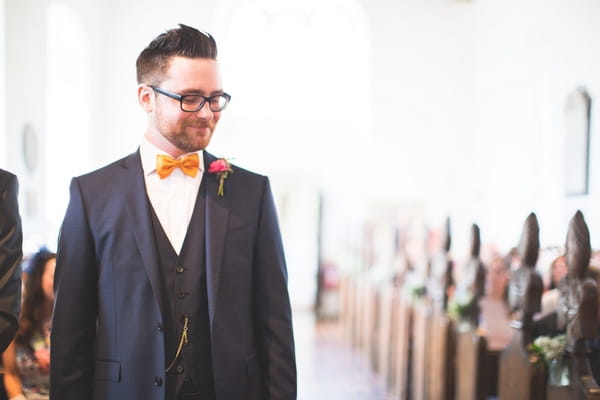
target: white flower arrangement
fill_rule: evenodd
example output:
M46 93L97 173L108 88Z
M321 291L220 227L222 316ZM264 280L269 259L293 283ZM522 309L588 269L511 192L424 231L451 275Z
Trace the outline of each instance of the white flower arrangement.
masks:
M563 334L552 337L546 336L541 336L535 339L531 347L536 352L541 355L544 360L547 364L554 360L560 359L564 355L566 342L566 336Z

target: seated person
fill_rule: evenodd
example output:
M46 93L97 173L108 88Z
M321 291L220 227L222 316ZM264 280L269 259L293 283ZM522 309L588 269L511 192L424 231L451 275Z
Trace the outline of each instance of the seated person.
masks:
M548 289L542 295L542 309L539 317L543 317L556 310L558 306L558 283L567 275L568 269L565 256L560 254L552 263L550 269L550 281Z
M22 304L19 326L16 337L2 355L2 360L4 368L4 384L9 400L45 400L49 398L49 347L51 317L54 298L53 283L56 255L43 248L32 256L24 268Z
M513 331L510 325L511 319L507 299L507 291L509 280L510 267L502 257L496 257L491 263L486 275L485 294L479 301L480 313L479 330L486 338L488 345L488 349L494 351L503 349L508 344L512 337Z

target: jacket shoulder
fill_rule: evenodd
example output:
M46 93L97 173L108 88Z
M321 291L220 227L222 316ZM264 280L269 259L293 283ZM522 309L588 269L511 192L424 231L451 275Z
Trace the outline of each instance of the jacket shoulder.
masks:
M95 184L102 184L102 182L107 180L114 181L121 171L136 167L136 165L141 169L141 165L139 161L139 153L137 151L133 153L88 173L73 178L83 183L93 182Z
M0 200L4 198L5 194L3 193L6 191L11 191L16 192L18 187L18 183L17 176L5 170L0 169Z
M231 167L233 171L232 177L237 175L237 179L241 179L253 181L261 181L268 180L268 177L266 176L242 167L234 163L231 163ZM210 164L215 161L219 158L210 153L205 150L206 160L206 171L208 171Z
M16 175L8 171L1 169L0 170L0 183L7 183L11 181L15 181L17 179Z

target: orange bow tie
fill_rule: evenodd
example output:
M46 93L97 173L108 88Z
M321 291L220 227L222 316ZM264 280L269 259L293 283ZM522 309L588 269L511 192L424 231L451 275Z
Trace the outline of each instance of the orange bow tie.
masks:
M157 164L156 169L160 178L163 179L169 176L175 168L180 168L184 174L193 177L197 176L199 165L199 158L197 153L195 153L180 159L173 159L172 157L165 155L157 154Z

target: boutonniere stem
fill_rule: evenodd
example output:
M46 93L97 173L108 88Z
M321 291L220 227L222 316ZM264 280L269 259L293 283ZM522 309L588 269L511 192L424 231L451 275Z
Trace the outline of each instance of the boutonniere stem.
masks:
M225 158L220 158L210 163L208 172L216 174L216 176L219 181L219 185L217 194L220 198L224 196L224 182L227 177L234 172L229 161Z

